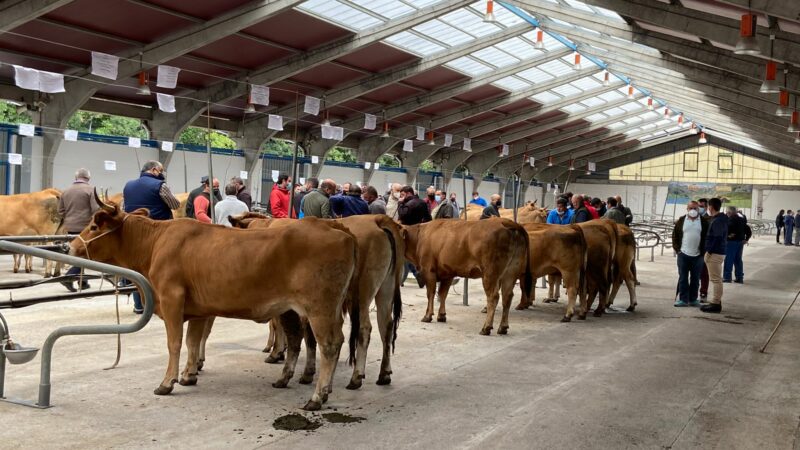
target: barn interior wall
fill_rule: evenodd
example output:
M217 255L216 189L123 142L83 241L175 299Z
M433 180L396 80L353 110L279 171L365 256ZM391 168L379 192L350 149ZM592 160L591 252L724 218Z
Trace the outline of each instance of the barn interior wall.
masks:
M482 198L483 196L488 202L492 194L502 194L502 186L500 183L491 181L482 181L478 186L477 190Z
M474 182L470 179L462 180L461 178L457 178L453 177L447 187L447 193L455 192L457 200L457 204L461 206L467 203L472 199L472 194ZM465 202L464 193L466 187L466 195L467 200Z

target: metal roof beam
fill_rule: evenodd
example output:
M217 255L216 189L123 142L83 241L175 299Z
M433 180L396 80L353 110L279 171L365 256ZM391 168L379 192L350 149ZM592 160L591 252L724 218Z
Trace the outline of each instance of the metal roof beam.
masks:
M0 32L8 31L35 19L71 2L73 0L4 0L0 2Z
M797 21L800 16L800 3L795 0L719 0L721 2L760 12L770 16L778 17L789 20Z

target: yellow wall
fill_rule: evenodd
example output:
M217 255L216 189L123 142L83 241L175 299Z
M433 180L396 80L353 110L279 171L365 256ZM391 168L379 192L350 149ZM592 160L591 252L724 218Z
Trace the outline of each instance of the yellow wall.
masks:
M644 181L667 182L674 181L774 185L783 185L800 186L800 170L790 168L731 151L712 144L703 144L692 149L610 169L609 179L621 181ZM719 155L732 155L732 170L727 172L719 170ZM684 167L684 162L690 163L692 157L685 154L697 153L697 171L689 171L690 167Z

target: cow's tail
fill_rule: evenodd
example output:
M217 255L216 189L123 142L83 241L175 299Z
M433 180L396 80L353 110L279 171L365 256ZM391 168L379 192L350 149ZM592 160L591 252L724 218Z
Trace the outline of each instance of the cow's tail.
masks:
M524 247L525 267L524 272L521 278L521 286L527 298L531 297L534 282L531 268L530 245L528 232L524 227L512 221L504 221L504 225L512 232L512 235L515 234L524 242Z
M579 294L580 298L584 298L585 295L587 295L587 278L586 273L588 266L588 245L584 236L582 228L576 225L571 225L572 227L577 233L581 242L581 247L583 250L583 255L580 273L579 278Z
M392 352L394 352L397 333L402 315L402 304L400 287L404 266L404 252L398 251L398 243L403 243L402 235L399 232L398 226L392 220L385 216L378 216L378 224L387 236L392 250L392 261L390 273L394 274L393 300L392 303Z

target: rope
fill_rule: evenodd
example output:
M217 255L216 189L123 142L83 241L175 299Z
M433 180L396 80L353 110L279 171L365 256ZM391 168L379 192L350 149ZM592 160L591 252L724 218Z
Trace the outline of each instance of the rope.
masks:
M787 316L790 310L800 296L800 292L799 290L794 299L789 306L781 318L778 322L769 336L765 343L759 351L760 353L764 353L767 347L778 330L784 320Z

